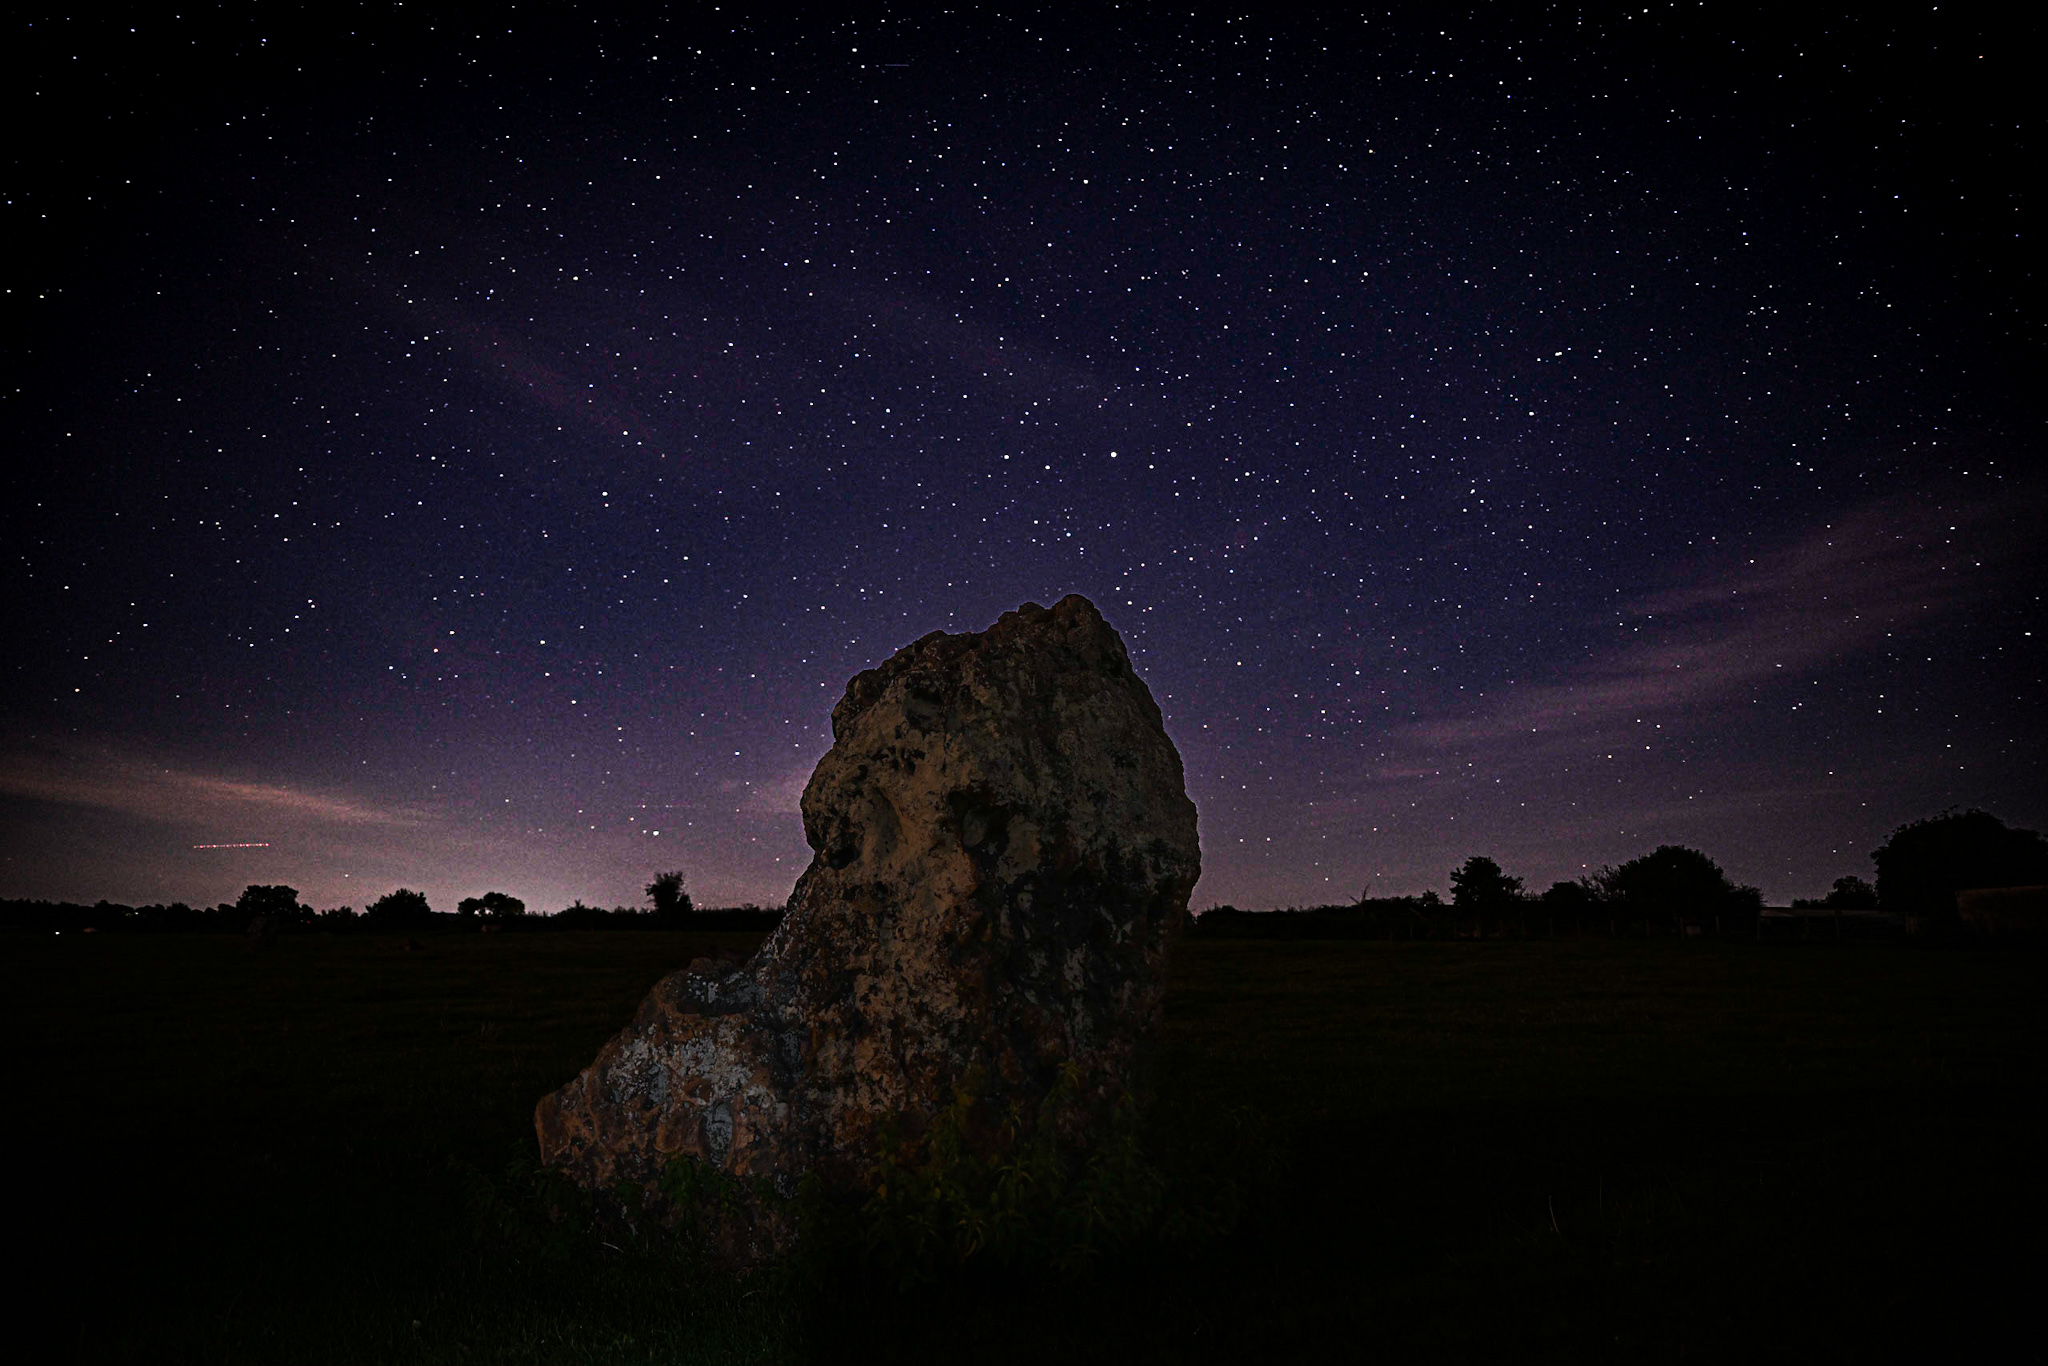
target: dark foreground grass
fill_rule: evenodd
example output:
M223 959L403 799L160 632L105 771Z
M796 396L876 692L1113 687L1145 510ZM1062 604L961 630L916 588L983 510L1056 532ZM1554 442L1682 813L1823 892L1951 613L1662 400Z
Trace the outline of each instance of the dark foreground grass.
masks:
M539 1222L531 1216L531 1104L583 1065L658 976L730 936L593 934L441 937L416 953L385 937L291 938L254 957L233 940L199 936L73 936L0 940L10 1071L10 1228L36 1269L13 1280L12 1338L86 1361L449 1362L1412 1360L1801 1360L1914 1355L2037 1361L2048 1025L2039 952L1596 939L1513 943L1188 943L1178 951L1151 1143L1171 1167L1186 1148L1236 1154L1213 1175L1255 1193L1243 1223L1220 1244L1140 1248L1073 1279L990 1270L903 1292L849 1269L731 1281L624 1238Z

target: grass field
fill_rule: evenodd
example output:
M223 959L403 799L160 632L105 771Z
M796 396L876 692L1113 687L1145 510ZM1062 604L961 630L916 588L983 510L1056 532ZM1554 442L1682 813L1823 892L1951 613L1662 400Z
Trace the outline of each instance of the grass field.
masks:
M1075 1279L984 1272L905 1292L770 1276L738 1283L691 1271L673 1255L541 1226L522 1213L533 1101L584 1065L656 978L715 942L745 948L750 937L603 933L437 937L415 952L390 937L286 937L265 955L212 935L18 937L0 941L10 1054L12 1231L36 1269L15 1279L14 1338L83 1361L327 1362L1465 1360L2040 1359L2048 1342L2038 1321L2048 1019L2040 952L1612 939L1511 942L1189 942L1177 950L1155 1124L1161 1152L1191 1135L1234 1133L1251 1212L1221 1244L1139 1249Z

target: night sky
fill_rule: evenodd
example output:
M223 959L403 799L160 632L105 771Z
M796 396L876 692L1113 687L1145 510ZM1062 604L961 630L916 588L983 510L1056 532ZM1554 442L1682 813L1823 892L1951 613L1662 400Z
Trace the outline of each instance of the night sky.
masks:
M929 631L980 629L1017 604L1085 593L1121 632L1185 759L1205 852L1195 903L1271 907L1420 891L1481 852L1540 888L1674 841L1702 849L1773 902L1823 893L1902 822L1964 804L2044 827L2043 477L2037 32L1944 7L1897 18L1663 5L1288 17L1075 5L1045 13L876 9L816 23L700 5L635 16L508 6L485 28L410 6L7 21L5 654L0 712L0 896L209 904L280 881L320 908L421 888L436 908L496 888L535 908L638 902L652 872L680 867L700 904L779 903L809 858L795 807L847 678Z

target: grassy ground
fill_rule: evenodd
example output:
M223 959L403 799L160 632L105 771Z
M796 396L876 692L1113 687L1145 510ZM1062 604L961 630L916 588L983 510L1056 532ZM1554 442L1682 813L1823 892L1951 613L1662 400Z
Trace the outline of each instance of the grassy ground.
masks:
M13 1333L83 1360L514 1362L886 1360L1111 1361L1303 1357L1402 1360L1805 1360L1931 1352L1974 1359L2040 1360L2046 1340L2029 1315L2038 1282L2048 1025L2041 953L1623 939L1461 943L1186 943L1176 955L1155 1140L1160 1151L1234 1132L1253 1209L1229 1239L1205 1248L1149 1248L1072 1281L989 1273L909 1292L691 1274L672 1258L534 1230L519 1211L533 1100L583 1066L656 978L716 942L744 948L748 937L618 934L437 937L418 953L382 936L284 938L267 955L209 936L24 937L0 941L0 997L9 1013L11 1228L34 1258Z

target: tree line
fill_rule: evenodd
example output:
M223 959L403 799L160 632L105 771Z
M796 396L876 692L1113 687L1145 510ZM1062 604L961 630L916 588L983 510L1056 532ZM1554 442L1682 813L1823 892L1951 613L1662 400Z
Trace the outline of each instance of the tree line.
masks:
M1405 932L1426 937L1528 932L1532 926L1545 933L1660 926L1677 933L1697 933L1751 923L1764 911L1760 889L1734 883L1709 855L1681 845L1662 845L1649 854L1534 894L1490 857L1475 854L1449 873L1450 900L1431 889L1415 896L1375 898L1362 895L1356 902L1258 913L1223 905L1201 913L1193 931L1199 937L1381 937ZM1958 893L1981 888L2037 887L2048 883L2048 843L2039 832L2013 828L1982 809L1952 810L1898 827L1872 858L1875 882L1852 875L1837 878L1826 896L1794 900L1794 910L1885 911L1937 927L1958 920Z
M435 911L424 893L400 886L358 910L348 905L319 911L301 902L296 888L283 884L250 884L233 903L197 908L181 902L133 906L103 901L90 905L39 900L0 900L0 929L42 932L209 932L267 936L305 931L391 933L483 931L524 933L577 930L767 930L780 921L782 908L753 905L699 910L686 889L682 871L658 872L646 887L647 906L587 906L579 900L551 914L529 915L524 900L496 890L459 900L453 912Z
M1277 912L1250 912L1223 905L1201 913L1193 930L1197 937L1417 933L1433 936L1527 931L1532 924L1550 933L1656 922L1683 933L1751 921L1763 910L1759 889L1735 884L1710 856L1685 846L1663 845L1646 855L1534 894L1490 857L1475 854L1449 874L1450 900L1434 891ZM579 900L549 915L528 915L525 901L495 889L459 900L453 912L435 912L425 894L400 886L359 911L349 906L316 911L289 885L250 884L233 903L197 908L181 903L138 906L0 899L0 930L51 932L169 931L230 933L349 932L636 930L768 930L778 923L783 909L756 905L698 910L678 869L656 873L645 886L645 906L587 906ZM1957 893L1978 888L2037 887L2048 883L2048 841L2037 831L2014 828L1984 810L1952 810L1898 827L1872 857L1874 881L1846 874L1823 897L1794 900L1795 910L1882 910L1938 924L1958 919Z

